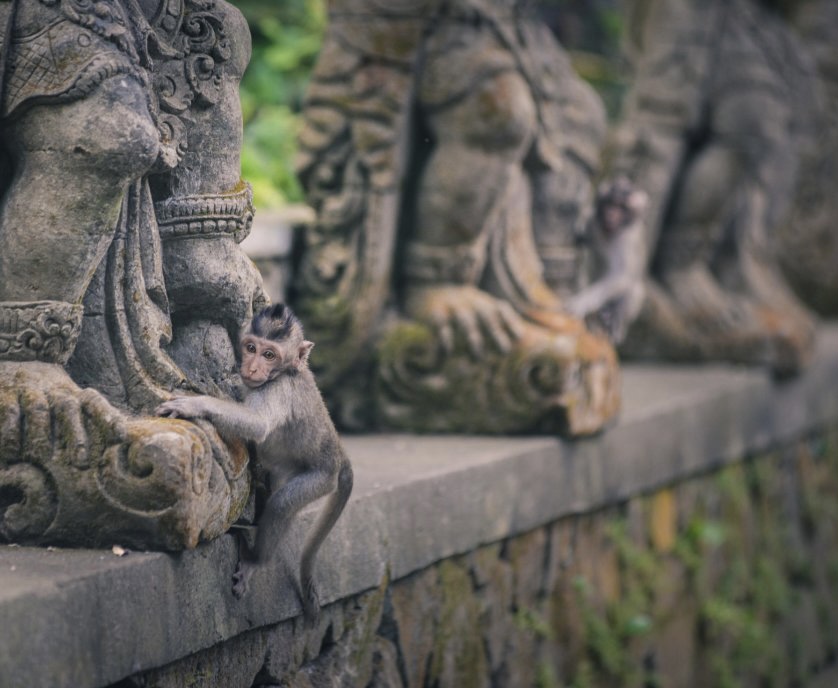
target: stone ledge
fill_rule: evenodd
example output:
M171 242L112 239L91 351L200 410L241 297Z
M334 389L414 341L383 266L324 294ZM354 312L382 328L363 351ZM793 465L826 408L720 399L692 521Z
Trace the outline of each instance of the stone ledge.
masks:
M397 579L443 558L526 531L567 515L593 510L790 441L838 418L838 326L823 328L815 362L804 377L777 384L760 372L725 366L691 367L625 366L624 411L618 425L599 437L574 443L545 438L414 437L408 436L345 437L356 471L356 490L345 514L322 550L317 578L324 604L376 586L386 574ZM0 546L0 686L100 687L136 672L163 665L252 629L295 616L299 610L286 573L282 569L256 580L252 596L240 603L229 592L235 560L234 539L226 536L197 550L176 555L136 552L120 558L108 551L46 550ZM289 536L289 559L295 562L303 532L313 517L309 511Z

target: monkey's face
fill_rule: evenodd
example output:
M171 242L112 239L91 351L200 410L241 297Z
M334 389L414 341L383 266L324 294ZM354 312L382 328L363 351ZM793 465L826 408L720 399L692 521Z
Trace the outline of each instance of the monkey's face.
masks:
M283 348L278 342L246 334L241 343L241 354L242 360L240 368L240 374L245 385L251 389L255 389L274 379L284 371L288 366Z

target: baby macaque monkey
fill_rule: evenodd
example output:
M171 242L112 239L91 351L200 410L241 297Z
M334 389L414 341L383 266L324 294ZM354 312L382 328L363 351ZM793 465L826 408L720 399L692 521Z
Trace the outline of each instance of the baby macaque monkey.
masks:
M203 418L209 420L223 437L255 442L257 463L268 473L270 494L258 522L255 549L247 555L242 555L233 578L233 593L239 599L246 593L251 576L259 568L271 563L293 517L304 507L322 496L331 495L305 544L301 559L299 583L304 615L311 622L319 615L319 602L313 582L314 559L319 548L343 511L353 486L353 471L308 365L308 358L314 343L305 340L302 326L289 307L278 304L255 315L241 338L241 377L247 390L243 404L206 396L177 397L162 404L156 409L157 415L186 419Z
M644 228L645 212L648 202L648 195L635 187L626 177L620 176L610 182L602 184L599 189L595 216L591 225L591 242L596 256L604 267L604 275L570 298L567 303L568 311L581 318L594 314L612 342L619 343L625 336L629 326L639 312L643 302L647 251Z

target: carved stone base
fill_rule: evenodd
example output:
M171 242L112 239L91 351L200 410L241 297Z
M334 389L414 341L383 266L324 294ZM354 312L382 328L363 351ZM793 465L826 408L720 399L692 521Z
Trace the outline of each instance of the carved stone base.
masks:
M446 352L429 328L417 322L402 322L390 328L381 341L375 385L376 423L380 429L393 431L503 434L535 432L580 436L600 431L619 410L619 372L614 351L606 341L578 327L562 334L529 323L509 352L492 351L479 358L463 350Z
M702 310L685 310L657 284L652 283L647 286L647 297L641 312L620 348L621 356L628 359L686 362L718 361L763 366L782 376L798 373L811 359L814 349L815 324L804 312L793 310L780 310L742 298L726 312Z
M175 550L197 546L198 542L220 535L239 517L248 499L250 480L245 447L226 447L210 426L157 418L132 418L115 409L96 390L79 388L59 366L37 362L0 362L0 541L44 545L107 546L118 544L139 548Z

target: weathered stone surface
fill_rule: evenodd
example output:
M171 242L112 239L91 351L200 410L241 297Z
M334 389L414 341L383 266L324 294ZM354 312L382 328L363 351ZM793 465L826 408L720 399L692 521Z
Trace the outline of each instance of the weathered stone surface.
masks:
M835 316L838 312L838 243L834 230L834 218L838 209L835 202L834 181L838 172L838 54L838 6L828 0L806 0L795 15L794 23L806 47L813 57L817 71L818 107L815 129L818 135L810 137L804 152L794 203L789 219L780 226L778 234L778 253L780 264L790 283L804 301L818 313L825 316Z
M376 2L342 0L331 5L331 23L307 98L298 171L317 220L304 234L295 277L295 305L319 346L312 359L336 417L346 428L422 432L594 434L615 416L620 401L617 362L610 344L567 313L551 287L572 289L580 276L575 234L590 212L591 184L604 134L604 109L592 90L574 74L568 58L533 12L513 2L415 0L384 11ZM549 263L549 286L538 249Z
M438 561L449 558L464 571L473 611L460 619L477 618L487 666L494 676L512 675L526 655L522 676L567 676L591 666L587 630L630 629L621 662L664 650L647 624L660 616L660 633L676 622L679 636L688 622L669 614L670 605L686 610L683 589L668 585L670 577L702 597L726 590L742 590L770 614L784 613L788 589L775 582L786 580L816 596L827 615L816 614L818 628L829 628L835 615L837 513L834 506L835 434L821 431L838 417L838 335L827 327L812 369L796 380L776 385L760 372L723 367L691 368L628 367L623 394L633 403L611 433L582 443L564 443L548 438L505 439L397 436L345 437L356 472L356 489L345 513L324 546L317 575L324 608L318 628L304 629L291 579L282 569L254 578L253 598L236 602L229 591L236 558L234 539L228 536L179 555L133 552L121 558L109 552L0 547L0 670L16 684L96 688L151 669L179 672L177 661L199 652L209 664L213 646L252 630L266 638L242 647L250 668L264 647L258 675L279 684L284 678L309 676L302 670L332 644L357 650L357 660L323 658L324 664L371 679L378 636L396 645L404 685L420 685L427 673L441 607ZM665 486L673 490L677 513L676 544L671 552L656 552L651 539L651 496ZM287 538L288 559L292 562L315 513L303 512ZM712 473L747 456L759 457L721 479ZM583 561L592 581L587 604L578 586ZM804 447L805 453L765 452L790 443ZM510 538L545 527L550 537L533 532L513 548ZM544 582L523 586L513 605L515 579ZM752 585L740 575L724 580L734 570L755 573ZM696 660L697 671L713 663L703 656ZM698 602L692 614L707 612Z
M392 614L396 625L405 669L407 688L417 688L426 684L428 668L426 659L432 652L435 628L437 623L440 602L438 590L440 584L438 571L434 568L429 568L403 580L402 584L392 590L391 596Z
M236 244L247 234L253 211L249 187L240 179L241 114L237 86L250 56L249 31L239 11L223 0L105 0L101 2L12 0L0 6L3 102L0 229L0 486L0 540L101 546L114 542L139 547L183 549L221 534L241 515L250 488L245 447L225 444L207 423L174 423L147 417L158 404L176 392L199 391L235 395L233 346L241 324L264 299L260 276Z
M172 550L196 546L200 540L215 537L226 531L247 502L250 484L245 447L229 450L211 428L153 418L136 419L115 409L94 389L79 390L62 368L51 364L0 362L0 407L4 411L0 427L0 462L4 495L0 515L0 536L3 540L33 544L71 544L91 546L124 545L134 547L154 546Z
M616 168L649 194L648 256L650 273L646 302L621 351L634 358L682 360L725 360L766 366L784 375L806 366L813 352L814 320L788 287L777 264L776 232L786 219L794 196L803 141L816 134L812 119L814 67L783 15L801 2L769 3L747 0L713 3L690 0L670 0L655 4L637 0L631 6L628 34L636 69L617 143Z

